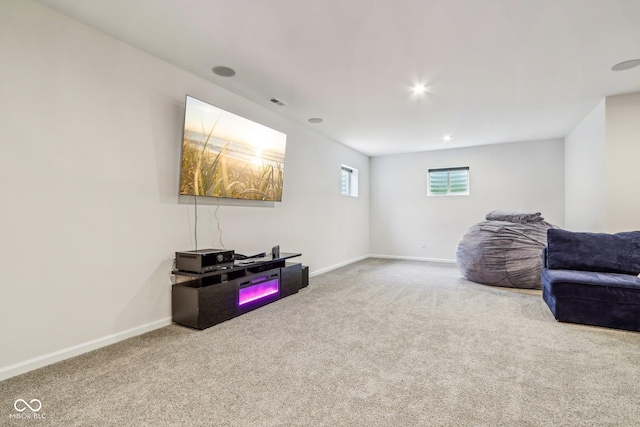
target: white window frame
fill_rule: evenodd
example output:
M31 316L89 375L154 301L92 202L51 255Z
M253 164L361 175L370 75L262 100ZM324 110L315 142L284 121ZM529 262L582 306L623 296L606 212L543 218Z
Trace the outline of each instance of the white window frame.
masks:
M347 196L354 197L358 197L358 169L347 165L341 164L341 194Z
M428 196L464 196L470 194L470 171L468 165L464 167L434 168L428 169L428 179L427 192ZM447 172L447 193L433 193L431 184L432 172ZM451 192L451 171L460 171L462 170L466 170L466 192Z

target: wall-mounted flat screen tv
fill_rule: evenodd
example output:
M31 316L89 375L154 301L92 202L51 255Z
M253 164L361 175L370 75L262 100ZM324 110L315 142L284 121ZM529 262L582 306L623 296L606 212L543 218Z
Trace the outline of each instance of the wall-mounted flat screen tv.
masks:
M188 195L269 201L282 201L286 141L286 134L280 132L191 97L187 95L186 100L179 194Z

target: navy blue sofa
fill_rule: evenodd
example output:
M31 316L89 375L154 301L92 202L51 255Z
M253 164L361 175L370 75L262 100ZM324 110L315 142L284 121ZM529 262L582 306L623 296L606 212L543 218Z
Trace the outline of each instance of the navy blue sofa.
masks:
M640 231L625 232L616 234L572 232L560 229L549 229L547 233L547 245L543 250L543 267L541 275L543 290L543 298L558 321L569 322L635 331L640 331L640 251Z

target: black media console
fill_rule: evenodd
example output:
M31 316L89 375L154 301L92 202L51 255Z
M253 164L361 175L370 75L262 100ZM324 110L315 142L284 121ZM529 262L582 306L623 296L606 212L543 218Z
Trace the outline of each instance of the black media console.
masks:
M270 254L264 257L238 261L220 266L213 271L201 274L177 270L173 271L177 282L172 287L172 320L178 324L198 329L204 329L233 318L249 311L298 292L302 288L308 285L309 268L299 263L291 263L286 260L302 255L297 253L282 253L275 258Z

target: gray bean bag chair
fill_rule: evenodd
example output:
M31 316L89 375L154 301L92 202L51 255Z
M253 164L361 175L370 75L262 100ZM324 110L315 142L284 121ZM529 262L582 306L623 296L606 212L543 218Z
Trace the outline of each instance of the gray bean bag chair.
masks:
M488 285L528 289L541 289L542 250L547 241L547 229L557 227L544 221L540 213L519 213L500 211L493 211L486 215L486 220L471 227L459 242L456 255L458 267L463 275L470 281Z

